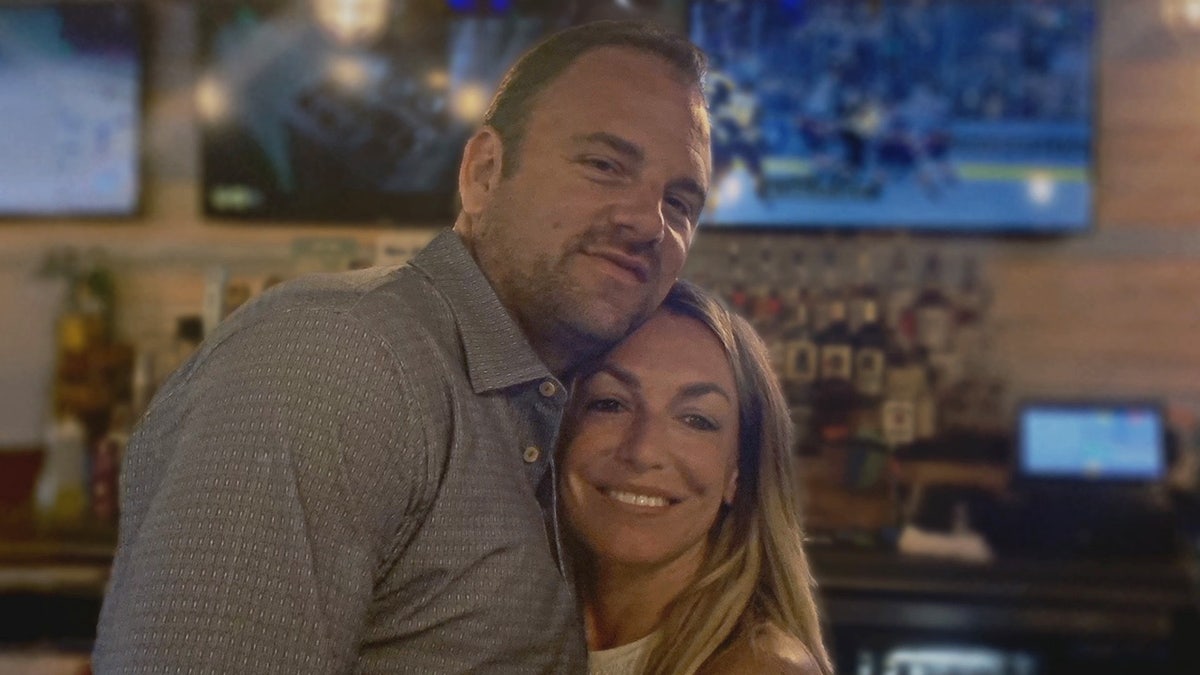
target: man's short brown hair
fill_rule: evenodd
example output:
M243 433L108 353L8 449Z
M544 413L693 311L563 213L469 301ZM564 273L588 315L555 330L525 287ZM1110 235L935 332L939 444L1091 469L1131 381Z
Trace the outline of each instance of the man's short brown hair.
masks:
M597 21L569 28L552 35L525 53L508 71L498 88L484 117L483 123L496 130L504 147L503 177L510 176L517 166L520 146L525 132L525 122L539 93L581 56L593 50L604 47L624 47L655 55L676 68L684 81L702 88L707 69L707 58L701 50L684 37L648 21Z

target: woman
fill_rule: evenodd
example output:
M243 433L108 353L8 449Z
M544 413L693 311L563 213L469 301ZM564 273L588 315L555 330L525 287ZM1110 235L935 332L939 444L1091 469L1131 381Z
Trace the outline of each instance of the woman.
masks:
M665 300L661 309L582 378L574 396L563 448L562 499L584 604L593 673L832 673L832 667L822 644L812 582L803 548L790 452L791 426L785 400L770 369L764 345L748 324L693 285L679 281Z

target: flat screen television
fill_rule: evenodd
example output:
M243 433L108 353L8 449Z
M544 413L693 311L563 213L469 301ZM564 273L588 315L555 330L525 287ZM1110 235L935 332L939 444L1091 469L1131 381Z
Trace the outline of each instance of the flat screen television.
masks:
M140 141L143 70L142 31L138 4L127 2L26 2L0 4L0 217L11 218L56 216L117 217L136 215L140 205Z
M203 209L209 217L259 220L430 223L452 218L462 146L479 121L494 89L509 66L533 43L556 28L597 18L651 18L684 31L686 10L683 0L411 0L405 2L316 0L207 0L199 6L202 73L198 94L203 146Z
M969 233L1077 233L1091 227L1094 190L1094 122L1098 9L1094 0L692 0L689 9L689 36L710 55L709 101L714 123L715 182L705 223L732 228L931 231Z

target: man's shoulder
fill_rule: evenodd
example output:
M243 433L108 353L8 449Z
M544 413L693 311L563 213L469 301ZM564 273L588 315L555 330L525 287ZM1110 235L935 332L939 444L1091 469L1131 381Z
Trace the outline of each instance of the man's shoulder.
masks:
M385 299L392 304L412 304L421 302L427 296L436 295L433 287L421 273L409 266L382 266L339 272L306 274L277 285L266 291L253 305L261 311L284 311L298 309L326 309L338 311L350 311L359 307L366 301Z
M399 352L422 340L436 342L453 330L453 318L443 299L426 277L411 267L376 267L346 272L307 274L271 288L232 316L222 327L218 341L252 327L268 333L270 326L275 326L294 339L328 339L320 332L295 332L295 323L305 323L313 317L324 317L323 330L364 331L390 344Z
M770 625L764 625L754 630L743 632L727 647L707 662L699 671L699 675L767 674L776 675L820 675L821 671L811 653L798 638Z

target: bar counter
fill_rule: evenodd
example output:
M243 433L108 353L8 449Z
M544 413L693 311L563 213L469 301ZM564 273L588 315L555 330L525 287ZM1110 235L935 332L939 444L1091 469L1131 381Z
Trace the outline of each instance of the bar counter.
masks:
M996 645L1035 650L1059 660L1064 652L1103 645L1134 650L1144 660L1148 649L1163 663L1161 671L1150 667L1139 672L1200 672L1200 623L1197 619L1200 569L1192 555L1170 560L1113 561L997 560L987 564L969 564L906 556L875 548L812 546L810 554L832 640L842 672L849 672L861 651L912 643ZM111 564L111 543L0 542L0 650L24 649L33 644L85 650L92 639ZM1038 672L1072 672L1063 666Z

